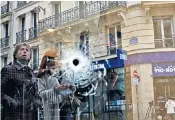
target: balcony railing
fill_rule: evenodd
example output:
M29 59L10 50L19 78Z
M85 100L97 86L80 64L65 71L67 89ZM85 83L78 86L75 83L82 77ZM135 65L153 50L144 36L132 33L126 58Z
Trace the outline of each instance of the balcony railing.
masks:
M171 37L173 38L159 39L155 39L155 48L171 48L175 47L175 37Z
M1 41L1 48L4 48L9 46L9 35L8 37L2 38Z
M59 27L65 24L76 20L81 20L79 19L85 18L93 14L100 12L104 12L106 10L117 7L122 6L126 6L126 1L96 1L92 2L89 2L85 3L83 7L78 6L62 12L58 14L54 15L39 21L39 32L41 32L45 29L53 28L55 27Z
M33 28L29 28L29 39L32 39L37 37L38 35L38 29L35 27L31 27Z
M17 32L16 35L16 42L19 43L26 41L26 30L22 30L24 31Z
M27 1L17 1L17 8L21 7L27 4Z
M1 6L1 15L5 14L5 13L9 12L9 4L4 4L6 5Z

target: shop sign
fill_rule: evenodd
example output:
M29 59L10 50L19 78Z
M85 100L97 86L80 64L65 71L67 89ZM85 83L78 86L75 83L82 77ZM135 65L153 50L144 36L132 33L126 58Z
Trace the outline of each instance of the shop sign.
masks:
M93 64L92 66L92 70L104 69L105 67L104 63L102 64Z
M152 64L152 75L155 76L175 76L175 62L173 63L158 63Z
M125 51L121 49L117 49L117 54L115 58L108 59L104 60L101 60L96 62L94 61L91 67L93 71L94 70L100 70L105 68L108 69L115 68L119 68L124 67L124 60L127 60L127 55L126 51Z

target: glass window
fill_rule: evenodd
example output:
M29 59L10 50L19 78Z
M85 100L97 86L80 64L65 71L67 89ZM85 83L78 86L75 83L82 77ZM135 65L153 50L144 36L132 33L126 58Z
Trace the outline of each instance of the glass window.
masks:
M108 99L109 100L105 101L105 111L108 112L109 112L108 117L113 120L114 119L124 119L126 101L125 98L125 92L124 75L124 68L114 68L116 69L111 69L107 71L108 81L108 91L107 93Z
M154 18L153 21L154 32L155 46L156 48L169 47L175 47L174 38L173 39L174 34L173 27L173 22L171 18L169 17L161 17L159 18Z
M165 18L167 19L163 19L164 33L164 37L167 38L171 38L172 37L171 24L171 19L169 18Z
M167 109L165 108L165 104L166 104L168 100L173 100L175 97L175 91L174 87L175 83L175 79L172 77L155 77L154 80L154 99L156 108L157 108L159 109L155 109L156 114L160 114L164 119L167 115Z
M39 69L38 68L39 62L38 64L39 60L39 49L37 48L33 48L31 49L32 53L32 61L31 65L33 65L31 67L35 70Z
M118 48L122 48L122 43L121 39L122 41L121 36L121 25L117 25L119 26L111 27L109 29L109 34L108 39L109 37L108 44L108 54L112 55L110 54L116 54L116 49Z
M25 18L24 16L21 20L21 28L23 32L25 29Z
M85 33L81 33L80 38L79 49L85 53L87 56L89 53L89 35L86 31Z
M0 38L5 38L9 36L9 32L8 34L9 30L9 26L8 22L6 22L2 24L2 37Z
M154 38L157 39L161 39L162 37L161 24L161 20L155 20L153 21L154 29Z
M110 46L114 46L115 44L115 27L111 27L113 28L109 28L109 38Z
M121 25L117 26L117 42L118 48L120 48L121 50L122 46L121 35L121 26L119 26Z
M57 3L55 5L55 14L61 13L61 2Z
M8 37L8 25L9 27L8 23L6 24L5 25L5 37Z

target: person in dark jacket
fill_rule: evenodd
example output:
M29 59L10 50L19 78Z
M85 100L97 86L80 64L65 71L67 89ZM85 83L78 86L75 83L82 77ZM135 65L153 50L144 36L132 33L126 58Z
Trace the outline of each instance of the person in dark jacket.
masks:
M13 53L13 55L14 61L1 69L1 108L2 106L1 112L1 116L2 120L37 120L37 107L40 103L40 98L38 95L37 79L33 71L29 66L28 68L28 64L31 58L30 51L30 47L27 43L23 43L17 45Z

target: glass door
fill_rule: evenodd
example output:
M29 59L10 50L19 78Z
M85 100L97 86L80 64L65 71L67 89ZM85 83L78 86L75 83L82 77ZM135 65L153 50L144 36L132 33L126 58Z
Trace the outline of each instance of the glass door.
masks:
M154 106L156 114L157 115L159 115L163 117L163 119L166 115L166 111L165 104L167 101L169 97L171 100L175 100L175 78L171 77L162 77L160 78L154 78L154 96L155 108Z

